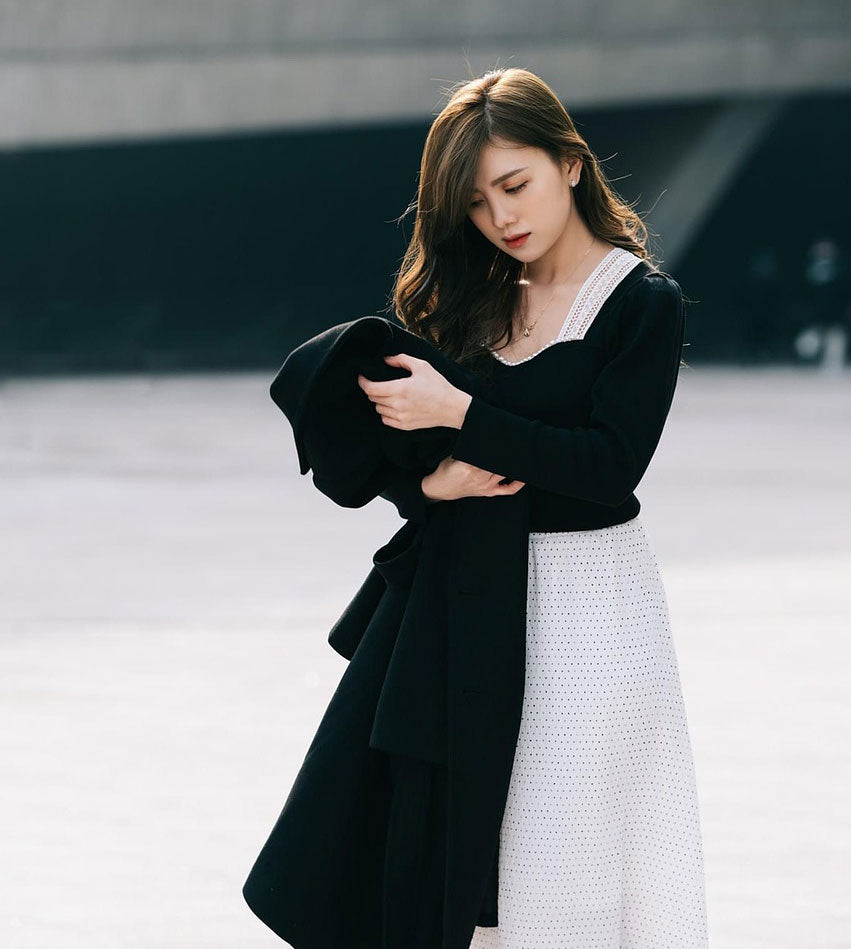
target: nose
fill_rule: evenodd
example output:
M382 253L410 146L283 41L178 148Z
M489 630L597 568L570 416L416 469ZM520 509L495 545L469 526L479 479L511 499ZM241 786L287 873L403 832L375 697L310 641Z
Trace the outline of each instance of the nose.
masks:
M515 216L510 211L507 206L505 207L498 203L494 203L492 210L492 217L494 228L500 231L504 231L508 229L509 225L513 224L515 220Z

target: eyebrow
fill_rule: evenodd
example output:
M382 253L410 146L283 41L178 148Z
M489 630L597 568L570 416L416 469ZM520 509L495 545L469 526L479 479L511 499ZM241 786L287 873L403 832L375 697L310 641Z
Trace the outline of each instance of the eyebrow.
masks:
M524 166L513 170L498 177L491 182L491 186L494 187L503 181L526 169L529 166ZM474 189L473 193L477 193L479 189Z

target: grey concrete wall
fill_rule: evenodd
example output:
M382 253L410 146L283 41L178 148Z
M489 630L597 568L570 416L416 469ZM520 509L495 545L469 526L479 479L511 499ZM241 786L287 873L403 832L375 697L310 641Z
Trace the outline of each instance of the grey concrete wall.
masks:
M851 83L851 30L846 3L829 0L739 3L731 0L597 4L590 2L505 4L496 0L456 3L432 0L397 7L378 0L294 4L259 0L8 0L0 4L0 148L44 143L154 137L333 124L425 119L440 107L444 86L494 66L517 65L533 69L550 82L569 106L786 94L802 91L847 89Z

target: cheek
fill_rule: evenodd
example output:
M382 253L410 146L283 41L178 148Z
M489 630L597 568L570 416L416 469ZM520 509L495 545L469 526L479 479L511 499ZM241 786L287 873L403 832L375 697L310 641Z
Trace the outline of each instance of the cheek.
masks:
M565 199L548 191L544 193L538 193L530 196L528 212L533 219L528 222L533 228L536 222L540 231L548 230L558 231L563 227L569 213L570 203Z
M478 211L468 215L471 222L482 234L490 240L494 242L494 236L492 230L492 224L489 220L487 212Z

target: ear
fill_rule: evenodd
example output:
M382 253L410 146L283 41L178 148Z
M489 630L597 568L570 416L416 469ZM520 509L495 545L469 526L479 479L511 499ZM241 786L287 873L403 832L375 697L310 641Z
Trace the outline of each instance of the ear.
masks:
M582 159L577 157L567 163L567 178L568 184L574 180L578 183L581 179L581 175L583 170L583 164Z

